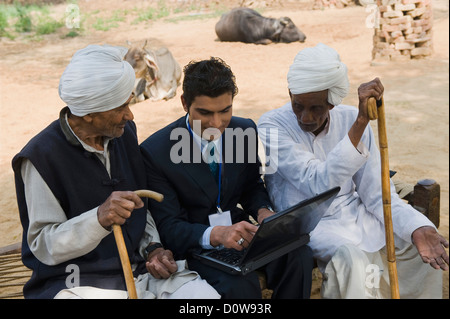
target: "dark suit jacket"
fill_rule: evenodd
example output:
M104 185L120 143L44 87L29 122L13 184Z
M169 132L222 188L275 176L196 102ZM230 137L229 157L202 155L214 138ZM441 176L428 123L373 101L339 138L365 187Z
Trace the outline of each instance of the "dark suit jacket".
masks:
M141 145L141 151L144 158L149 189L164 194L164 201L160 203L152 200L149 203L151 212L156 222L163 245L168 249L172 250L176 259L183 259L187 257L190 250L200 248L199 240L209 225L208 215L217 212L216 205L219 189L206 163L201 159L200 150L188 130L186 124L186 117L182 117L149 137ZM232 117L229 127L222 137L222 180L220 205L223 211L230 210L233 223L248 219L249 214L256 219L258 209L266 205L271 205L270 201L259 171L261 165L257 155L257 131L255 123L251 120L236 117ZM243 139L227 134L230 132L240 133L245 132L253 133L254 139L248 138ZM178 163L173 162L180 160L179 156L184 156L184 160ZM238 203L244 210L237 208Z

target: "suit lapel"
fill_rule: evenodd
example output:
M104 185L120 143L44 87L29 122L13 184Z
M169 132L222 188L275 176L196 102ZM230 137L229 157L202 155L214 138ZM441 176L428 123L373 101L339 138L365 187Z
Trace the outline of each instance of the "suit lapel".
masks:
M226 146L225 148L226 142L226 137L225 139L226 134L222 134L222 139L222 170L221 175L222 173L221 192L221 197L225 200L221 200L221 202L225 202L226 199L224 198L224 194L230 194L229 191L230 193L229 187L230 183L229 181L233 171L232 168L232 161L226 161Z
M239 184L239 180L246 177L242 177L244 164L237 161L238 157L238 152L245 152L244 158L248 158L248 147L247 143L244 143L243 148L239 150L236 149L237 145L236 136L233 134L228 134L228 141L227 139L227 135L225 132L222 136L222 161L223 159L222 177L221 198L223 198L222 202L224 207L227 205L228 201L232 198L235 191L235 187ZM232 117L232 119L227 129L232 130L238 127ZM231 152L227 157L227 151Z

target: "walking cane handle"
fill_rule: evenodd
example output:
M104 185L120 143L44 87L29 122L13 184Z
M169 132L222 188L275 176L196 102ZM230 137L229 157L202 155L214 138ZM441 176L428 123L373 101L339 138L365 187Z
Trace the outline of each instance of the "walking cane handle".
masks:
M136 190L135 193L140 197L146 197L151 198L161 203L164 197L162 194L153 191L147 190Z
M381 106L383 102L383 98L379 99L381 100L376 100L374 97L370 97L368 101L368 113L370 120L374 120L378 119L378 108L381 107Z

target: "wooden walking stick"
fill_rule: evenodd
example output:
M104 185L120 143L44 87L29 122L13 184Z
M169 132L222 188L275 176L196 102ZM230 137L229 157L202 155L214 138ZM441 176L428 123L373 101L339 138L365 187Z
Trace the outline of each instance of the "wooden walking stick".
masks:
M389 167L388 149L386 127L384 103L383 97L377 101L373 97L368 100L368 113L371 120L377 119L378 127L378 135L381 160L381 171L382 195L384 218L387 256L391 294L391 299L400 299L399 291L397 268L396 264L395 249L391 208L390 178Z
M137 299L137 294L134 281L134 277L132 271L125 243L121 227L120 225L114 224L113 229L115 239L118 249L122 267L126 283L127 290L129 295L129 299ZM154 199L160 202L163 200L163 195L159 193L147 190L138 190L134 192L140 197L146 197Z

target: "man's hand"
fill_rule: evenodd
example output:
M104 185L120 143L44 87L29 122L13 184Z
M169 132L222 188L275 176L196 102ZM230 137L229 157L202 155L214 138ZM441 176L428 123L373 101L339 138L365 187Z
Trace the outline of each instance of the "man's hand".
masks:
M348 133L348 135L352 143L356 148L358 145L366 127L370 120L368 113L368 102L369 98L373 97L378 100L383 96L384 88L379 78L375 78L375 79L369 82L361 84L358 89L359 105L359 112L357 117L354 123Z
M247 247L252 239L258 228L258 227L246 221L241 221L241 222L234 224L230 226L216 226L212 229L211 233L210 240L211 245L215 247L221 245L227 248L233 248L239 251Z
M377 100L381 99L384 91L384 88L379 78L375 78L375 79L371 81L366 83L362 83L358 88L359 108L359 112L358 117L363 117L367 122L371 120L370 119L368 113L368 102L369 98L373 97Z
M418 251L424 263L428 263L432 267L436 269L448 270L449 261L449 257L444 248L448 248L449 244L447 240L436 232L434 228L429 226L425 226L417 229L412 233L412 240Z
M118 191L110 193L111 194L102 205L99 206L97 213L98 218L99 222L105 229L109 229L114 224L121 225L125 223L126 219L130 217L133 210L141 208L145 205L144 204L140 197L131 191Z
M155 278L159 279L163 278L164 279L169 278L171 274L175 273L178 269L177 265L170 250L166 250L163 248L158 248L149 254L147 258L146 267L149 273Z
M275 212L270 210L266 208L260 208L258 211L257 221L260 225L264 219L275 214Z

